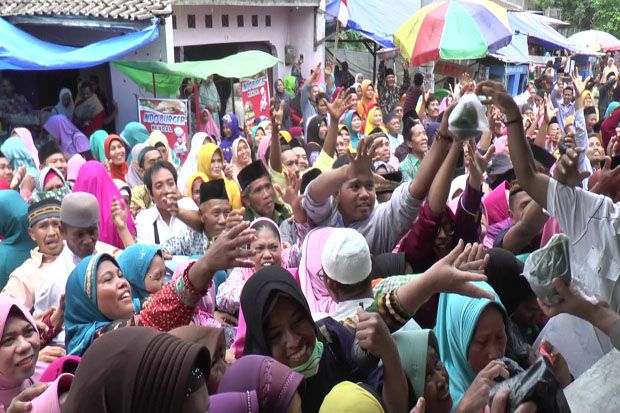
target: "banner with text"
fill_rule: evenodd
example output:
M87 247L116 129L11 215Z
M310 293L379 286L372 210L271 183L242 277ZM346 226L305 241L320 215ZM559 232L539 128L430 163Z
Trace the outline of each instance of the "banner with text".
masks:
M170 148L177 156L183 162L188 155L188 140L189 126L188 117L187 100L181 99L138 98L138 105L139 119L140 123L144 125L150 133L156 130L161 131L167 138Z
M270 95L268 74L266 72L262 72L249 79L241 79L242 98L243 102L245 117L245 122L251 121L260 116L270 116Z

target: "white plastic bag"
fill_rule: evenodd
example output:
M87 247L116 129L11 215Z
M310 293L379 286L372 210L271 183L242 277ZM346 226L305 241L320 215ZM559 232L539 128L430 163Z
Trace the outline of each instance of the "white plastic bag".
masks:
M489 131L489 125L485 110L478 97L474 93L469 93L462 97L458 102L456 106L451 113L448 120L449 127L449 131L461 140L467 140L473 138L478 138L484 133Z
M529 255L524 265L523 273L537 297L550 306L560 303L562 299L552 284L552 280L557 277L561 278L568 287L571 283L571 275L569 251L569 238L564 234L555 234L544 248L535 251Z

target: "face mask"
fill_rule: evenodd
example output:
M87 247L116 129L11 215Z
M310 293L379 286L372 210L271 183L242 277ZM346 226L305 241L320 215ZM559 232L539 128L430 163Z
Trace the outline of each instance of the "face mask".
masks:
M299 366L291 368L292 370L302 374L305 378L309 378L317 374L319 368L319 364L324 350L324 346L322 342L317 339L312 353L309 359L303 364Z

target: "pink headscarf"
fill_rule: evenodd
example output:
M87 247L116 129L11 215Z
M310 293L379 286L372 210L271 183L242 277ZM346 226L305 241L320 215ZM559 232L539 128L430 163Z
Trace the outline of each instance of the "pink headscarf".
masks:
M208 109L204 108L201 113L203 114L207 112L209 120L205 123L201 124L200 132L204 132L211 136L215 137L216 140L220 138L220 130L213 117L210 113Z
M79 174L80 169L87 161L79 154L74 154L69 160L67 164L67 180L74 181L76 180Z
M31 155L34 160L36 167L40 169L40 163L37 149L34 143L32 135L30 131L25 128L20 127L12 129L12 136L18 137L24 144L26 148Z
M235 354L235 358L240 358L243 354L245 343L245 337L247 328L244 316L240 305L239 309L238 324L235 340L232 346ZM289 249L283 249L281 253L281 267L286 269L296 278L298 278L298 273L296 269L287 268ZM277 230L279 239L281 240L281 236L278 225L272 220L268 218L262 217L253 221L249 228L254 228L258 222L270 222ZM246 282L256 271L254 267L249 267L247 268L241 268L243 276L243 281Z
M265 165L268 165L268 159L266 159L266 156L267 150L270 146L271 140L271 135L267 135L265 136L264 136L259 145L258 150L258 159L262 160Z
M510 186L510 182L505 181L499 185L483 199L483 203L487 211L489 223L488 223L489 227L504 220L509 217L509 208L506 193Z
M17 396L20 392L34 384L33 380L29 378L25 380L17 380L12 377L7 376L0 370L0 405L4 405L4 408L8 408L13 398ZM17 301L15 299L2 295L0 298L0 332L4 332L5 325L10 313L14 308L26 321L32 325L35 330L36 334L38 334L36 324L30 312Z
M328 238L336 228L330 227L323 227L317 228L309 232L303 241L301 253L301 259L299 267L299 277L301 289L307 300L312 313L331 313L336 309L336 304L329 294L324 282L319 278L317 274L322 267L321 258L323 248Z
M124 245L113 222L111 211L112 203L114 199L124 202L121 194L117 187L101 163L94 161L87 161L81 168L72 192L86 192L95 196L99 202L99 240L106 243L124 250ZM135 236L136 232L136 228L128 206L126 206L127 220L127 226L131 234Z

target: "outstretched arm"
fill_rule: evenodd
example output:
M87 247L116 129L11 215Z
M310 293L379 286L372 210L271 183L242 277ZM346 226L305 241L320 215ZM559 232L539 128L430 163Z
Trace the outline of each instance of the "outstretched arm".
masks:
M547 208L547 192L550 178L536 170L533 156L524 132L522 118L518 107L511 95L506 92L502 85L496 82L488 81L484 81L479 84L476 91L477 95L483 95L489 98L485 103L492 103L500 108L506 114L507 118L506 126L508 127L508 142L512 161L518 182L533 199L543 208Z

